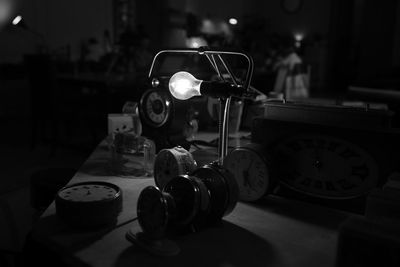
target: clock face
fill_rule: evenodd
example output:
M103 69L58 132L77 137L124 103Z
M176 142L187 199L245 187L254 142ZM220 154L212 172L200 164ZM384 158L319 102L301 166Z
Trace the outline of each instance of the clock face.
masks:
M170 116L171 110L171 103L170 98L166 92L159 90L155 89L151 89L146 92L143 96L141 100L141 111L145 121L149 124L154 127L160 127L164 125L168 120Z
M117 223L118 214L122 211L122 190L116 185L111 183L100 181L92 181L90 182L83 182L70 185L63 188L58 191L55 197L55 204L57 216L73 227L98 227Z
M342 199L356 197L366 193L376 186L378 182L378 167L376 162L365 150L354 144L341 139L323 135L302 135L287 139L277 145L274 151L274 159L278 177L281 183L301 192L315 196L325 198L333 198Z
M174 196L174 200L175 206L177 211L174 218L176 224L185 225L191 222L194 218L197 213L199 208L201 204L202 193L206 193L208 191L206 190L202 192L195 184L198 184L193 179L186 175L182 175L174 178L162 191Z
M246 201L254 201L265 195L271 185L270 182L269 170L266 162L262 156L253 150L244 147L242 148L237 148L230 152L225 159L224 166L234 175L239 187L239 199Z
M159 152L156 158L154 165L154 176L156 184L160 189L164 188L165 185L174 177L179 175L179 167L178 165L179 163L172 153L166 149Z
M161 192L156 187L150 186L144 189L140 194L138 200L137 208L138 220L144 232L145 232L154 238L159 238L163 235L168 223L168 210L166 201Z
M156 157L154 164L154 176L156 185L161 189L173 178L179 175L188 173L194 170L197 166L197 165L191 154L185 149L179 146L169 149L164 149L159 152Z
M118 191L116 189L106 185L98 184L79 184L74 186L68 187L62 190L58 193L59 197L64 200L76 202L89 202L109 200L113 199L118 195Z

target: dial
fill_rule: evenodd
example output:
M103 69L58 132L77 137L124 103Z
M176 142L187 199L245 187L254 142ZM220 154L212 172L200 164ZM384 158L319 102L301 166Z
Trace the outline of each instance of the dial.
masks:
M197 166L196 162L193 158L192 154L185 149L179 146L169 149L164 149L159 152L156 157L154 165L154 176L156 185L161 189L173 178L177 176L182 174L186 174L194 170Z
M72 186L64 189L59 192L59 197L65 200L69 201L80 202L78 201L85 202L89 202L114 199L117 194L118 193L116 189L109 186L98 184L81 184L79 185Z
M248 145L250 146L236 148L229 153L225 159L224 165L234 176L237 181L239 188L239 199L245 201L254 201L259 199L269 191L273 185L270 175L269 165L267 160L262 155L262 147L254 144Z
M168 217L168 201L159 189L152 186L148 186L140 193L137 204L137 210L138 220L144 232L150 236L148 237L156 239L163 237L169 220Z
M73 184L60 189L57 193L55 198L56 214L63 220L72 226L77 227L96 227L108 225L116 223L118 215L122 210L122 192L119 187L111 183L99 181L92 181Z
M177 162L175 158L171 153L167 153L160 151L161 152L157 155L154 167L154 175L157 186L161 188L163 188L168 181L173 177L178 176L179 172L178 162Z
M153 127L160 127L167 123L171 115L171 106L172 104L171 99L167 92L159 89L151 89L146 91L142 97L141 102L140 109L144 122L148 124Z
M162 191L174 197L176 208L179 211L176 214L175 224L180 225L186 225L192 222L198 212L201 204L202 196L208 197L207 190L200 190L199 186L199 182L196 178L185 175L181 175L173 178L164 188Z
M294 189L317 197L342 199L356 197L366 193L378 185L378 167L376 161L370 156L368 152L356 145L345 140L333 137L322 135L309 135L305 134L289 138L279 143L274 150L274 160L275 158L279 178L282 184L286 185Z
M208 219L208 223L214 223L220 220L222 217L227 215L232 212L232 211L236 205L238 199L239 191L237 183L232 173L223 166L219 165L216 161L198 168L190 174L200 179L205 185L207 187L210 198L210 203Z

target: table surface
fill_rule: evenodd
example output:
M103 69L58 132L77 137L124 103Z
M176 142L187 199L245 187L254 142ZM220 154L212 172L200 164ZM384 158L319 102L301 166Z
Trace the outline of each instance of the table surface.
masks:
M107 181L117 185L123 190L123 210L119 215L117 225L110 229L87 231L72 229L56 216L54 202L49 206L32 231L32 238L56 253L66 262L74 266L81 264L85 266L245 266L334 266L339 225L352 214L328 208L271 195L256 204L238 202L233 212L223 218L222 223L204 230L179 237L176 241L181 250L177 256L167 257L153 256L132 244L124 237L128 231L139 232L140 228L136 218L136 206L138 195L144 187L155 184L153 178L146 176L122 176L110 170L110 154L104 141L95 150L71 180L69 184L85 181ZM211 135L205 134L203 139L210 139ZM137 162L141 163L141 157L136 157Z

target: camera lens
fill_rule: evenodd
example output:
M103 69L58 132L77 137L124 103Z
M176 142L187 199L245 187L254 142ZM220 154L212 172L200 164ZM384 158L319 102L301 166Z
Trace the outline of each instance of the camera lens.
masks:
M231 212L237 203L238 195L238 188L237 183L232 174L224 168L218 165L210 164L197 169L189 175L179 175L170 180L165 186L162 191L158 188L153 186L146 187L141 193L138 200L137 211L139 223L144 233L148 234L151 239L163 238L169 230L185 230L192 229L197 230L215 223L223 217Z

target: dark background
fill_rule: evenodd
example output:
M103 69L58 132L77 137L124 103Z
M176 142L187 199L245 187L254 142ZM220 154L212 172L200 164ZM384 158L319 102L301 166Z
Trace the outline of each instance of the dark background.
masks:
M218 22L225 21L232 17L238 19L238 24L230 27L236 46L252 54L257 66L259 62L268 51L276 36L292 37L296 34L301 34L303 38L301 54L305 62L311 64L312 78L312 93L319 95L344 93L350 84L360 84L383 88L398 88L398 76L400 60L399 43L398 1L392 0L383 2L368 0L338 1L322 0L287 1L289 7L292 2L301 4L296 12L287 12L284 8L284 1L231 1L228 7L223 1L170 1L152 0L143 2L139 1L110 0L94 1L12 1L16 3L12 17L21 13L29 29L18 27L4 27L0 34L0 63L2 67L2 83L7 83L1 86L1 115L28 115L29 97L21 91L23 86L15 83L7 84L9 80L22 80L25 74L18 71L24 55L39 52L43 39L48 52L59 61L73 62L77 64L82 60L91 58L85 54L89 48L98 55L104 53L105 31L109 32L111 45L121 41L121 36L128 24L137 38L142 32L149 37L151 52L166 47L185 47L185 36L193 34L193 29L207 19ZM83 66L69 66L69 70L82 71ZM24 103L25 110L20 108L16 109L14 104ZM105 65L97 68L107 69L109 61L104 60ZM259 83L259 88L263 91L270 90ZM187 18L188 13L194 15L194 21ZM214 37L219 38L217 29ZM90 47L91 42L98 43Z

